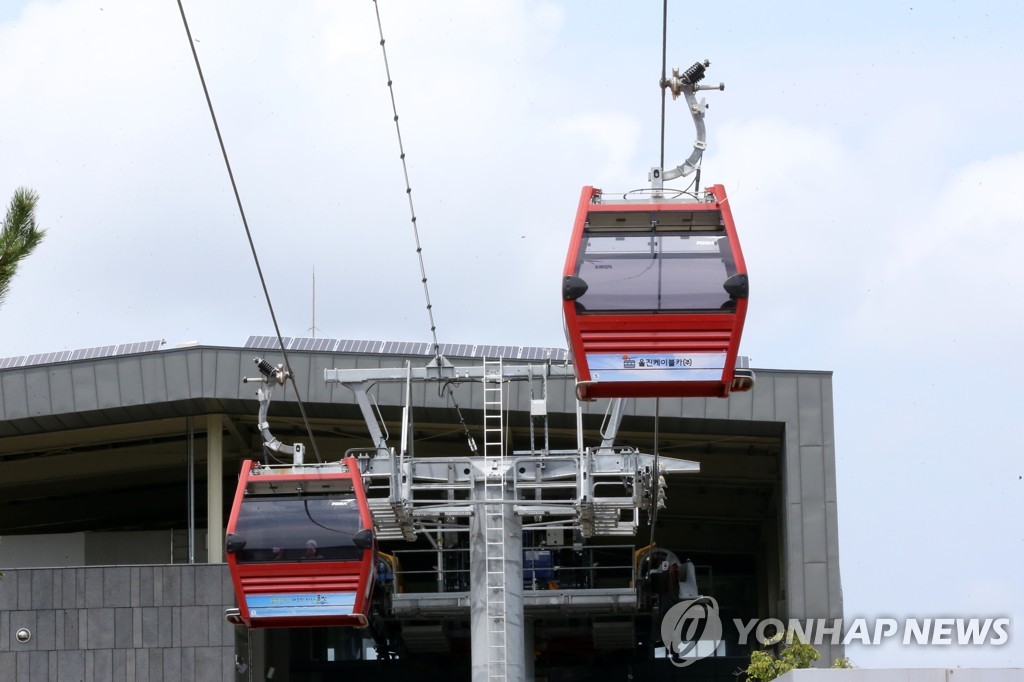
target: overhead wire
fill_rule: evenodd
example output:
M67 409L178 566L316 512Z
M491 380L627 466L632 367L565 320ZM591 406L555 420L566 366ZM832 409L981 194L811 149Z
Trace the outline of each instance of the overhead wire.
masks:
M657 521L660 484L659 482L661 477L659 455L659 426L660 398L655 398L655 409L654 434L654 459L652 481L652 487L653 497L651 501L650 528L650 538L649 545L653 551L654 544L655 526Z
M322 462L315 438L309 421L297 382L292 371L278 321L276 316L240 195L206 81L187 19L182 0L177 0L179 10L209 111L241 219L273 324L283 359L287 380L291 381L295 394L297 404L305 426L310 443L318 462Z
M663 174L665 163L665 138L666 116L666 90L668 85L667 78L667 22L668 0L663 0L663 20L662 43L662 66L660 86L661 94L660 137L660 156L659 169Z
M378 28L379 37L391 103L405 186L416 250L428 317L433 348L434 360L439 372L445 361L440 350L430 296L422 245L418 229L418 222L413 199L406 153L401 132L393 83L383 30L379 5L377 0L373 0ZM471 451L476 452L477 448L455 397L451 381L439 385L438 392L439 398L446 392L454 407Z
M667 81L667 22L668 0L663 0L662 61L661 84L661 105L660 166L661 172L664 173L665 153L666 97ZM654 444L654 460L652 480L653 498L651 502L650 527L650 537L649 546L653 552L654 545L655 527L657 519L660 472L659 449L658 445L659 435L659 424L660 398L656 398L655 405Z
M435 358L440 360L440 347L438 342L429 291L421 242L418 230L417 218L414 206L405 151L400 127L396 101L384 37L380 12L377 0L373 0L378 27L385 69L391 102L394 121L405 183L405 190L407 196L421 277L429 320Z
M665 165L666 119L666 92L669 84L667 78L667 30L668 0L663 0L662 25L662 51L660 88L661 92L660 103L660 154L659 169L664 175ZM687 193L699 191L700 168L698 167L693 179L682 192Z

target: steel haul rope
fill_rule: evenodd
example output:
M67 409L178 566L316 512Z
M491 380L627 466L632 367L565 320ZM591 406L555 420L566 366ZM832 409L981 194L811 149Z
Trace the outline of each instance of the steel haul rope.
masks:
M299 388L294 378L281 332L271 300L269 292L246 216L215 112L186 16L181 0L177 0L178 6L208 107L238 209L273 324L283 358L284 368L295 392L297 404L312 447L318 462L322 461L305 409Z
M416 249L428 316L433 347L434 360L439 370L445 361L441 354L437 336L424 261L409 176L407 160L400 127L394 90L378 2L373 0L379 32L379 42L382 52L397 138L405 183L405 192L407 196ZM446 391L456 411L470 450L476 453L476 446L454 395L451 382L445 382L439 390L439 395Z

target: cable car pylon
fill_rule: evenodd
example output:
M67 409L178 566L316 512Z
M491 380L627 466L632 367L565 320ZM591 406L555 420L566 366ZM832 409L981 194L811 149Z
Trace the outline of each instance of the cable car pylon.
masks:
M524 648L521 630L508 631L507 623L509 616L509 602L513 603L520 619L522 612L522 582L520 557L518 579L508 580L509 567L506 540L508 515L505 508L508 501L504 433L504 396L505 390L501 359L483 361L484 449L483 507L471 520L471 536L483 535L485 580L471 582L471 615L474 665L478 665L480 654L478 642L486 644L487 682L507 682L509 665L518 659ZM480 542L471 544L471 565L478 561ZM485 620L485 629L480 627L481 620Z

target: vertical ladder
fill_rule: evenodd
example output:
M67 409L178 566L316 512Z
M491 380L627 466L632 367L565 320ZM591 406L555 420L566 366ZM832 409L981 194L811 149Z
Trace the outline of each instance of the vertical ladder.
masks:
M500 358L494 362L484 359L483 386L484 410L484 461L485 469L483 513L484 517L487 588L488 681L505 682L507 677L508 651L505 590L506 586L504 509L506 476L505 472L503 363Z

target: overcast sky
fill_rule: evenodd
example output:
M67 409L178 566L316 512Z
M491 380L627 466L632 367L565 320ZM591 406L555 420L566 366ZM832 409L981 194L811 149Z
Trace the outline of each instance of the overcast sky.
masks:
M757 367L834 371L841 560L846 616L1015 616L1011 644L991 649L850 647L859 666L1024 665L1024 460L1021 447L1023 306L1014 288L1024 249L1024 48L1024 5L1017 2L735 2L671 3L668 65L683 67L710 57L709 82L726 82L725 92L711 92L703 181L727 186L752 281L743 349ZM23 265L0 312L0 357L146 340L232 345L273 331L175 1L81 0L4 2L0 6L0 201L22 184L38 190L46 240ZM558 282L581 186L590 184L615 192L643 186L658 157L661 2L380 1L438 336L442 342L564 346ZM315 267L317 337L424 341L430 336L372 2L185 2L185 6L283 334L310 335ZM694 131L681 101L669 104L667 163L680 163L689 153Z

